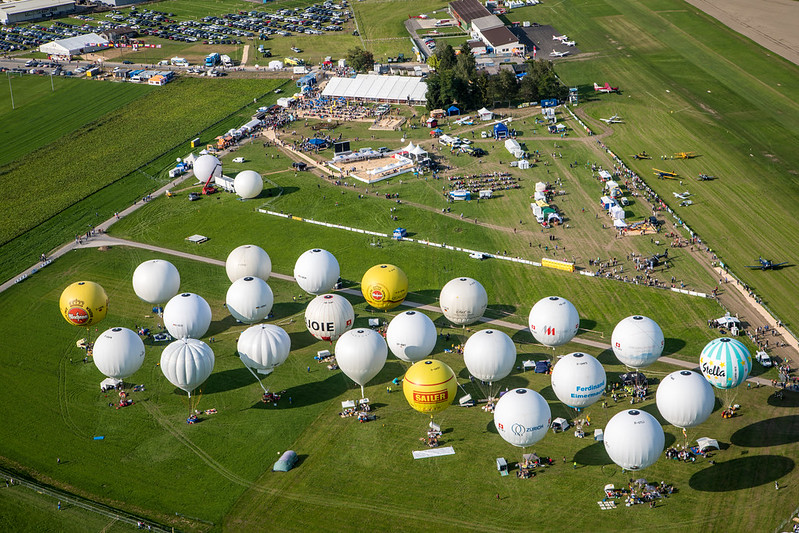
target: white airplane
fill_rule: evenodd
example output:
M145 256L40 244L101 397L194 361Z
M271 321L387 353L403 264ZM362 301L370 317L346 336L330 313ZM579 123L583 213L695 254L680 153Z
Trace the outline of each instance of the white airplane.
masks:
M683 200L687 200L688 197L691 196L690 192L686 191L682 193L673 192L674 197Z
M607 124L623 123L623 119L617 115L615 114L609 118L600 118L599 120Z
M561 42L564 44L564 45L572 47L576 45L576 42L572 40L570 41L565 40Z
M557 36L553 35L553 40L562 41L564 41L568 39L568 37L564 34L565 35Z
M567 51L560 52L556 51L552 51L550 54L550 56L557 57L562 57L567 55L571 52Z

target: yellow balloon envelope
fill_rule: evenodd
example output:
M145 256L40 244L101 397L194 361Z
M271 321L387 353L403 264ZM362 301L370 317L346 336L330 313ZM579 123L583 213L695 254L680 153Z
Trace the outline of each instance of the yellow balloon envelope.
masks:
M436 413L444 410L451 404L456 394L457 384L455 373L449 366L439 360L427 359L416 363L406 372L403 382L403 391L406 399L413 409L423 413Z
M70 285L62 292L59 304L62 315L67 322L76 326L89 326L97 323L104 319L107 313L108 297L103 287L92 281L79 281Z
M388 264L382 264L371 267L364 275L361 282L362 293L367 302L376 309L383 310L392 309L402 303L407 295L408 287L408 279L405 273L398 267Z

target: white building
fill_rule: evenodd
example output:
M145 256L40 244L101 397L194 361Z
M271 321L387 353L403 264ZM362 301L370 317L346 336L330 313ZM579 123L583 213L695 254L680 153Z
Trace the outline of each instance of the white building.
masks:
M108 47L108 40L96 33L89 33L91 34L81 35L49 42L44 44L39 47L40 52L53 56L69 57L104 49Z
M75 0L16 0L18 1L4 2L0 3L0 23L5 24L14 24L47 18L61 17L76 11Z
M322 96L343 97L349 99L395 103L406 103L412 105L424 105L426 101L427 84L417 77L395 76L360 74L353 78L332 77L329 81L322 92Z

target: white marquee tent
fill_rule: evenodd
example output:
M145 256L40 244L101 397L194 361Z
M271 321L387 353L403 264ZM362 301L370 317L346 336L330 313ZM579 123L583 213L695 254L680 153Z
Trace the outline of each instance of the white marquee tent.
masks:
M374 101L400 103L410 103L416 105L424 105L426 101L427 84L417 77L394 76L385 76L369 74L360 74L353 78L332 77L322 92L322 96Z
M53 41L44 44L39 47L39 51L46 54L54 56L72 56L104 49L108 47L108 40L94 32L86 35L81 35Z

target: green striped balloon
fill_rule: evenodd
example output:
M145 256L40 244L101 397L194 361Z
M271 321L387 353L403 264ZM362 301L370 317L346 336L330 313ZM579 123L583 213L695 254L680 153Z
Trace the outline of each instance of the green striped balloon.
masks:
M705 378L715 387L719 389L732 389L741 384L748 376L752 367L752 358L746 346L738 340L725 337L710 341L702 351L700 357L700 368Z

